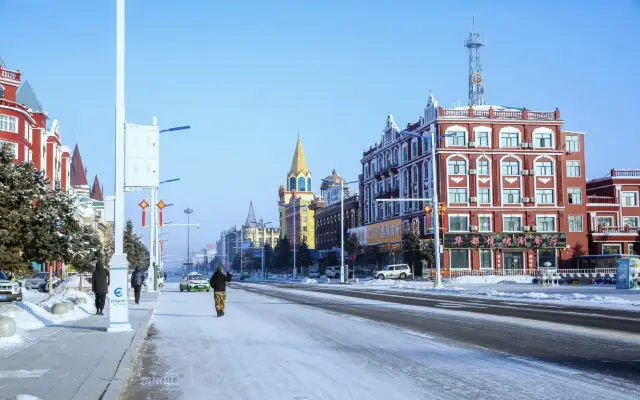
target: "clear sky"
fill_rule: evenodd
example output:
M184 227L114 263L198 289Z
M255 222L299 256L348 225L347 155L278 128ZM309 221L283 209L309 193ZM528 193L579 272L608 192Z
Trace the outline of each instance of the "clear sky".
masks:
M362 151L379 139L388 111L401 126L420 117L430 89L443 107L466 102L468 55L463 45L475 14L477 31L488 36L488 45L483 54L486 102L546 111L560 108L567 129L586 132L587 177L605 176L611 168L640 168L637 126L640 52L640 2L635 0L595 1L459 1L396 0L392 1L214 0L127 0L127 60L126 113L128 122L148 125L156 115L162 127L190 124L191 131L163 134L161 141L161 179L180 177L181 181L161 186L161 198L176 206L166 209L165 221L184 222L183 208L192 207L192 220L201 224L199 231L192 231L192 250L215 242L221 230L245 220L251 199L258 217L277 224L277 189L286 178L299 131L314 179L314 190L319 191L320 179L335 169L351 180L358 178ZM91 182L97 173L108 195L114 191L115 0L0 0L3 37L0 55L10 68L20 69L51 117L60 120L63 141L70 146L78 142ZM167 254L186 255L186 230L167 227ZM136 205L146 194L128 194L126 214L139 224L140 212Z

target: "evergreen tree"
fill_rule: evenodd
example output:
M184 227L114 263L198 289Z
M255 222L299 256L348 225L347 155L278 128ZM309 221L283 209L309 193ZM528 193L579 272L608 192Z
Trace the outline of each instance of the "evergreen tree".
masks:
M264 263L265 269L269 268L272 266L273 262L273 254L274 250L272 248L270 243L266 242L264 245Z
M350 255L353 264L353 262L357 257L357 255L360 251L362 249L362 245L360 244L359 237L355 234L351 234L346 238L345 243L345 249Z
M297 261L297 267L303 267L305 268L310 266L313 261L311 252L305 238L298 248L296 253Z
M420 240L417 234L413 231L409 231L404 234L403 239L403 253L404 261L411 266L412 272L413 274L415 263L420 262L426 258L426 256L422 249Z
M140 266L142 269L146 269L149 265L149 252L142 242L140 237L134 231L134 226L132 221L129 219L125 225L123 242L124 250L126 254L130 269L133 270Z
M92 228L85 225L82 225L79 231L71 240L73 256L71 263L79 274L88 272L92 272L95 268L98 261L104 265L104 254L99 236L97 234Z
M288 268L291 264L292 257L292 253L291 244L287 236L282 237L284 238L279 239L275 249L274 266L278 269L283 269Z

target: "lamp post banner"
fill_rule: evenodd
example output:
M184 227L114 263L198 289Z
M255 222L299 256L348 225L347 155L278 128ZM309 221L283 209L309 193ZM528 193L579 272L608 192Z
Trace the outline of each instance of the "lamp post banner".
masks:
M110 311L110 325L113 327L119 325L125 327L129 327L128 314L128 290L129 286L128 271L128 267L111 267L110 270L109 301Z

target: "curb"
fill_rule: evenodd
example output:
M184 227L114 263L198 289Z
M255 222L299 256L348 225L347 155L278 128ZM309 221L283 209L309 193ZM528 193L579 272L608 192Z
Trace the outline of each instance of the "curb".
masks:
M149 319L137 329L133 338L131 344L124 354L112 379L98 400L118 400L126 387L129 376L136 363L143 343L146 337L155 313L155 310L160 300L161 292L158 290L158 297L151 311Z

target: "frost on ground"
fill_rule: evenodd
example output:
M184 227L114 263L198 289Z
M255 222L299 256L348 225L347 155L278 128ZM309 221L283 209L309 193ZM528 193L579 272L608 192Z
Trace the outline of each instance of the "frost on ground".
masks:
M374 323L231 288L228 292L226 316L215 318L211 296L204 295L182 296L179 292L163 292L153 323L154 335L147 340L146 363L135 372L137 384L128 388L128 399L147 398L134 395L148 393L149 388L143 386L146 376L163 377L169 374L177 379L175 385L154 388L157 398L220 398L253 400L306 399L346 400L375 399L399 400L430 399L456 400L461 399L584 399L636 399L638 394L594 374L546 363L476 349L444 344L442 340L389 326Z
M34 291L26 290L23 294L23 301L10 303L0 304L0 315L12 318L16 322L17 328L16 335L29 330L37 329L70 321L79 320L95 313L94 299L88 294L74 290L61 290L52 296ZM69 301L74 303L75 309L61 315L55 315L51 314L51 307L55 304L64 301ZM12 338L0 339L0 347L4 344L10 344L9 340L16 340ZM76 298L82 298L86 299L86 304L76 304Z

